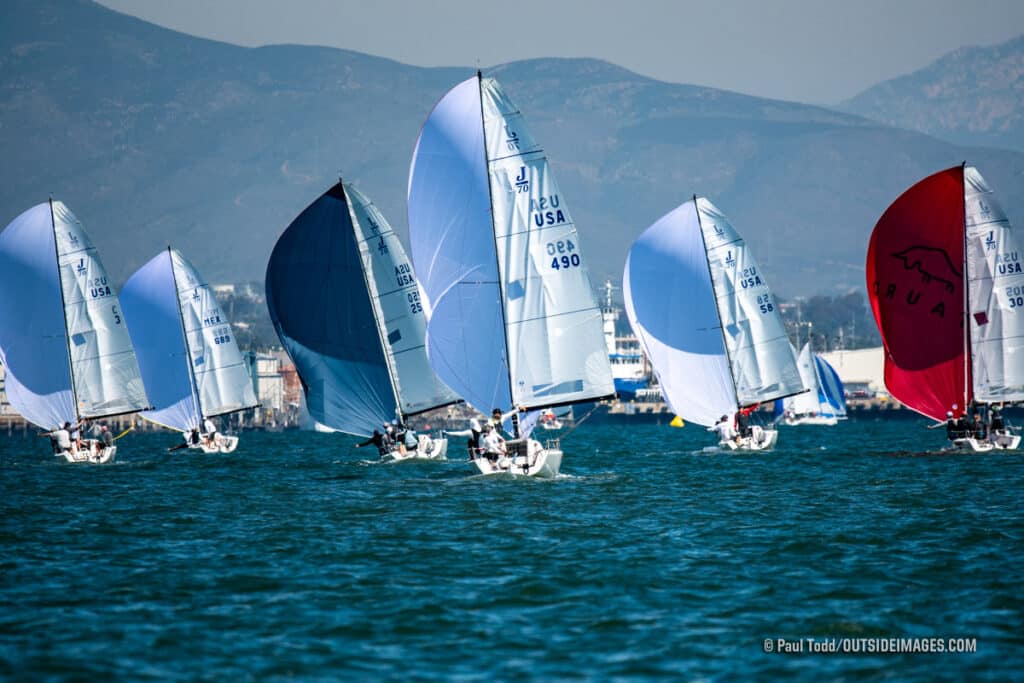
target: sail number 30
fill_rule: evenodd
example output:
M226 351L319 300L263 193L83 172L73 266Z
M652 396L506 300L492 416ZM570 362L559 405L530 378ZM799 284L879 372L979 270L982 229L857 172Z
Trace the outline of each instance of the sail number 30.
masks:
M575 246L571 240L560 240L555 242L550 242L546 244L547 254L552 257L551 268L557 270L581 266L581 260Z

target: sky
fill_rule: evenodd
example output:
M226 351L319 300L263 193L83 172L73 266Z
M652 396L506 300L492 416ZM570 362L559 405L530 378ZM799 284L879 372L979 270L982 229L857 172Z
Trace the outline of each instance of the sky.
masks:
M837 104L882 81L911 72L962 46L998 44L1024 33L1024 0L705 0L695 1L675 0L517 0L502 3L484 0L98 0L102 5L182 32L245 46L287 43L333 46L376 55L419 66L486 66L535 57L597 57L660 80L709 86L753 95L818 104Z

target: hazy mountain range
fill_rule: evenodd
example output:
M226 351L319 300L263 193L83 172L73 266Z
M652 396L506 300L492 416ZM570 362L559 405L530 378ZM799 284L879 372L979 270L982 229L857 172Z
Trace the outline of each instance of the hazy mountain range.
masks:
M0 194L0 225L51 194L67 202L85 223L115 280L124 278L169 242L182 250L212 282L262 280L269 252L283 227L342 174L372 197L403 236L406 231L405 195L410 154L420 126L436 100L451 86L475 72L470 68L420 68L344 50L291 46L242 48L176 33L80 0L7 0L0 30L0 151L5 162ZM627 246L645 227L695 193L710 197L750 242L775 289L785 297L861 289L868 233L886 206L918 178L968 159L980 167L1017 223L1024 223L1024 153L956 144L840 111L652 80L599 60L539 59L483 69L501 81L546 149L577 223L594 280L620 279Z
M968 47L956 49L925 68L905 76L876 85L841 105L843 110L892 125L924 132L964 144L982 144L1024 150L1024 35L1005 43L991 47Z

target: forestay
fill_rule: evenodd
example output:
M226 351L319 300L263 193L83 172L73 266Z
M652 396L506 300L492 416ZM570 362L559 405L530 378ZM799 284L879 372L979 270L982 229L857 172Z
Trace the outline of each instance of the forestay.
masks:
M1024 401L1024 292L1024 274L1021 257L1024 252L1024 244L1012 227L990 188L976 168L968 166L964 170L964 209L967 252L967 268L973 390L975 400L985 402Z
M428 321L426 342L430 363L440 378L480 412L489 412L494 406L505 410L513 404L505 352L505 334L489 194L487 163L485 158L479 80L475 76L454 87L436 104L419 134L411 162L408 195L409 232L412 256L425 298L424 305Z
M437 376L432 369L426 353L426 323L419 286L410 261L396 234L381 213L366 196L353 186L346 184L344 188L354 217L352 223L359 246L369 295L376 314L379 335L386 355L401 413L408 416L461 400Z
M623 278L623 289L626 312L631 325L652 365L666 400L674 412L688 422L709 426L723 416L736 412L737 404L694 201L688 201L664 216L648 228L635 242L628 253Z
M11 404L28 420L47 429L82 418L95 418L134 412L148 405L138 366L115 290L79 220L60 201L40 204L15 219L0 237L0 271L16 296L7 296L0 306L0 342L7 371L6 390Z
M795 357L773 296L752 254L725 216L706 198L697 198L696 203L719 314L739 405L748 406L795 394L805 390L795 363Z
M542 149L529 132L521 114L494 79L481 79L480 85L498 267L501 275L507 335L507 350L513 403L518 406L537 407L603 398L615 393L603 333L601 312L593 291L575 225Z

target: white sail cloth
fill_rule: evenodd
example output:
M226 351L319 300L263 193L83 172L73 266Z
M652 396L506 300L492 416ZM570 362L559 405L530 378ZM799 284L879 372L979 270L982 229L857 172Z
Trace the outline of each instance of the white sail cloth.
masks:
M796 414L809 414L821 412L822 404L819 396L820 388L813 355L808 342L802 348L797 358L797 365L801 380L808 391L789 398L785 399L785 408Z
M6 296L0 306L0 346L7 371L6 388L9 401L25 419L49 429L82 418L94 418L135 412L149 405L116 292L78 218L60 201L40 204L18 216L0 236L0 274L8 292L17 292L17 296Z
M481 412L516 405L538 407L597 399L615 392L603 338L601 315L590 284L576 229L541 149L526 128L521 115L494 80L476 77L457 85L440 101L429 116L418 139L410 170L409 211L411 248L428 302L428 352L437 374Z
M156 410L143 412L143 417L159 424L182 431L200 427L204 417L217 416L253 407L259 403L229 322L220 307L211 288L187 259L176 250L169 249L160 253L141 268L126 282L122 296L132 338L139 350L139 359L148 392Z
M733 415L737 405L706 255L694 203L690 201L678 207L651 225L633 244L627 256L623 281L623 293L627 316L651 363L666 401L675 413L687 421L706 426L714 424L723 415Z
M964 188L968 305L974 399L983 402L1024 401L1024 242L1013 229L989 186L975 167L964 168Z
M624 292L628 318L653 365L669 405L685 420L708 426L742 406L765 402L804 391L794 356L772 296L749 250L721 212L705 198L685 203L657 221L638 238L628 254L624 277Z

